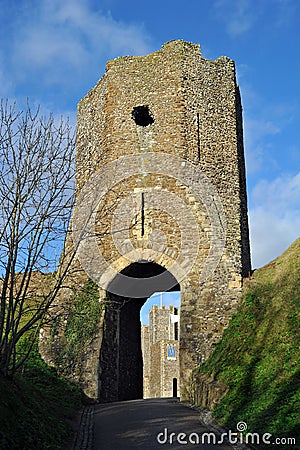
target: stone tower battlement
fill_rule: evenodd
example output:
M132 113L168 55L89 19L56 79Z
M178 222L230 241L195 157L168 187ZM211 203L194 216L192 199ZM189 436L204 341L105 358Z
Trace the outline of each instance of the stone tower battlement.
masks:
M141 358L139 312L142 305L153 292L160 291L181 290L180 351L180 392L183 399L189 397L190 375L199 362L207 358L238 306L241 296L242 280L251 270L249 243L241 100L233 60L223 56L213 61L205 59L201 54L199 45L183 41L170 41L158 51L144 56L118 58L107 63L106 72L97 84L79 103L77 125L76 182L77 207L73 216L75 243L79 238L84 217L92 207L98 209L93 216L93 230L96 238L87 238L79 248L78 257L82 270L98 283L100 298L109 298L99 329L99 337L88 357L87 367L94 367L82 375L88 384L87 392L103 401L142 397L142 362Z

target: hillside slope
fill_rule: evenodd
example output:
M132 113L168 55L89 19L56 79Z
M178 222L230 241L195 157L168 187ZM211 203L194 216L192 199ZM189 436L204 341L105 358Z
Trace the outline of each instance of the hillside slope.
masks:
M201 367L201 371L209 374L210 378L224 384L230 389L214 409L213 414L220 422L234 430L238 422L243 421L247 423L249 432L270 433L274 436L297 437L297 446L276 446L276 448L300 448L300 349L300 239L298 239L279 257L264 267L254 272L251 280L246 280L244 288L244 300L239 310L224 333L223 338L207 362ZM273 448L270 444L265 448Z
M62 450L71 447L72 441L76 423L75 419L77 412L82 408L82 393L78 388L68 381L58 376L53 368L47 366L39 355L36 344L21 373L16 375L14 379L0 378L0 450L44 450L48 449L55 450Z

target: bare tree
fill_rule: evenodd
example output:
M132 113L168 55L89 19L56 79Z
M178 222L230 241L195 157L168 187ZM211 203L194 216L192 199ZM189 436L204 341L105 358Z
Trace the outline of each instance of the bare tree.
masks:
M18 343L24 335L30 335L30 342L33 343L50 307L53 303L66 275L67 266L57 261L65 256L64 245L72 209L74 194L73 182L74 174L74 154L75 144L74 133L68 121L54 119L53 115L41 116L39 108L33 111L28 104L25 111L17 110L16 104L1 100L0 105L0 288L0 373L5 376L13 374L25 361L31 348L31 343L26 354L18 355ZM39 285L35 284L34 279L37 273L49 274ZM51 277L51 289L44 285Z

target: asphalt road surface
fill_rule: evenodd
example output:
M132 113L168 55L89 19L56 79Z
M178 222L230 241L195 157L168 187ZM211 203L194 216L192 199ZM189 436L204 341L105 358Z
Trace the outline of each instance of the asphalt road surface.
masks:
M180 403L175 399L147 399L96 405L94 411L94 450L137 449L141 448L148 449L191 449L200 448L204 450L223 449L233 449L229 444L221 443L221 435L213 435L212 430L207 429L200 422L198 412ZM202 434L210 432L210 436Z

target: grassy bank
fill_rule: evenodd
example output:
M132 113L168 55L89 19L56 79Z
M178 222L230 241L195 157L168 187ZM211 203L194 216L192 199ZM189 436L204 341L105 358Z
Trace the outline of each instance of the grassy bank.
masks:
M71 424L74 419L76 411L80 410L82 397L80 390L66 380L57 376L55 370L47 366L41 359L36 348L25 366L23 372L19 374L12 380L0 378L0 449L13 449L34 450L49 449L54 450L65 449L72 432Z
M243 421L247 423L249 432L270 433L275 437L297 437L297 446L278 446L274 448L300 448L300 320L300 240L298 238L286 252L266 266L254 272L252 279L245 283L243 304L225 332L222 339L209 359L201 369L229 387L228 392L214 409L213 416L235 431L237 422ZM269 444L267 448L272 448Z

